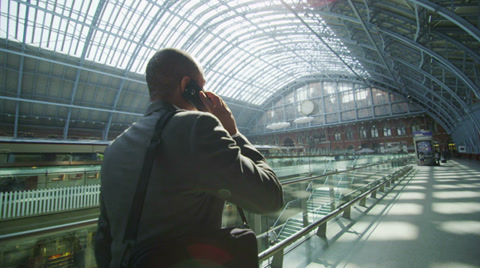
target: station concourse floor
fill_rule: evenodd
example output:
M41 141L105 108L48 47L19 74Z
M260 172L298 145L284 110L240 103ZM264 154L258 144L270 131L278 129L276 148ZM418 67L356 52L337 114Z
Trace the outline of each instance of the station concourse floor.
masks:
M339 217L328 222L326 239L313 235L304 242L287 253L284 258L283 267L290 268L304 267L311 268L329 267L368 268L465 268L480 267L480 162L474 160L452 159L438 166L414 166L412 172L402 180L398 181L384 192L378 192L375 199L369 197L364 208L357 203L352 210L350 219Z

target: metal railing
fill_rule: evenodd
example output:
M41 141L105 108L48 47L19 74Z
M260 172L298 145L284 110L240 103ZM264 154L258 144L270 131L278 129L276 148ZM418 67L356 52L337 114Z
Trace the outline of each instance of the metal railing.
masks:
M282 267L283 259L283 251L285 248L303 237L318 228L316 234L325 238L326 232L326 223L341 213L345 213L344 217L350 218L350 210L352 206L358 202L364 203L368 195L372 194L373 195L380 189L382 191L387 184L387 187L397 179L405 174L413 168L411 166L407 166L390 175L384 181L377 184L353 199L343 204L342 204L326 216L304 228L288 238L276 244L259 254L259 262L265 261L272 257L273 259L270 266L275 268Z
M326 222L332 219L340 213L344 212L346 216L349 212L348 209L359 200L362 204L362 198L366 198L369 193L373 193L385 185L389 186L391 181L395 179L400 173L396 172L380 183L373 185L367 185L361 189L357 189L353 192L344 196L343 199L353 198L352 200L340 205L330 213L320 219L316 219L306 227L289 237L288 237L267 249L259 254L259 261L266 261L273 257L272 267L280 267L283 259L283 252L286 247L298 241L302 237L316 228L322 226L316 233L320 235L326 230ZM57 233L60 231L67 231L74 228L96 225L96 219L86 221L66 224L39 229L34 229L24 232L13 233L0 236L0 241L13 240L23 237L27 237L50 233ZM390 164L391 160L378 163L366 165L361 167L356 167L352 169L339 171L317 176L304 177L297 180L291 180L282 185L306 182L311 182L316 179L323 178L336 174L340 174L379 165ZM276 232L283 226L279 224L276 228L271 228L264 233L257 236L257 239L264 239L271 231ZM64 208L68 210L64 204L68 204L68 202L55 202L57 208ZM18 200L28 200L32 196L24 198L18 198ZM2 202L0 207L5 207L6 202ZM0 200L4 200L6 195L2 195ZM22 206L17 203L16 210ZM365 191L360 195L357 191ZM310 183L307 189L313 187ZM94 202L99 202L94 197ZM56 207L50 203L50 207ZM29 211L25 205L25 211ZM358 194L358 196L354 198L353 196ZM93 189L91 192L97 191ZM277 265L275 263L281 263Z

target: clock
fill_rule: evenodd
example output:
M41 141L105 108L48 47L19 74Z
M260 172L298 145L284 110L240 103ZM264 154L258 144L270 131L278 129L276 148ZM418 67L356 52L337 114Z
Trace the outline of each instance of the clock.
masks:
M301 112L305 115L307 115L311 114L314 110L315 106L313 102L309 100L307 100L302 103L301 104L300 108Z

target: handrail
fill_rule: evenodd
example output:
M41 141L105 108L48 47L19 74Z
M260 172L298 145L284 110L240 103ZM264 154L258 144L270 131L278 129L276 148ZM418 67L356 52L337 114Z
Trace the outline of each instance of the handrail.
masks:
M396 179L395 176L390 176L392 177L378 184L373 188L369 190L350 201L342 205L337 208L320 220L310 225L299 231L293 235L262 252L258 256L259 262L264 261L282 250L302 237L321 225L324 224L341 213L345 210L371 193L386 184L392 180ZM409 170L412 168L409 166Z
M325 206L330 206L330 208L335 201L334 200L328 203L321 204L320 206L316 208L312 211L309 212L313 212L313 221L314 221L320 216L314 212L319 211Z
M53 231L70 230L71 228L75 228L84 227L88 225L92 225L97 223L98 219L97 218L76 222L53 226L42 228L25 231L14 233L2 235L0 235L0 241L5 240L12 239L16 239L29 236L32 235L39 235L44 233L48 233Z
M308 191L309 187L311 187L311 185L314 179L316 179L321 178L326 176L327 178L325 181L324 185L327 183L328 179L331 175L334 175L347 172L352 172L353 170L354 174L358 169L363 169L369 167L367 166L360 166L362 167L348 169L343 171L339 171L331 173L325 174L326 168L323 175L313 176L308 177L299 179L294 179L286 181L281 181L281 185L285 185L292 184L292 182L299 182L307 180L311 180L306 190ZM275 228L280 219L291 203L298 201L300 199L296 199L287 203L284 207L282 211L275 222L272 226L271 228ZM386 160L379 162L370 165L373 166L382 164L386 162L390 162L393 160ZM308 199L307 204L311 199L313 195L313 190L312 188L312 193ZM337 184L337 189L340 184L344 177L342 177L340 181ZM279 232L281 233L283 229ZM354 163L356 160L355 158Z
M274 224L269 228L275 228L276 225L280 219L283 215L284 212L286 211L290 204L294 203L292 202L296 202L301 199L295 199L293 200L288 202L284 207L284 208L278 217Z
M360 169L362 169L374 166L379 165L398 160L402 159L404 158L398 158L396 159L386 160L367 165L346 170L338 171L333 172L320 175L312 176L295 180L290 180L286 182L281 183L282 186L296 183L306 181L312 180L331 175L335 175L338 174L351 172ZM410 156L405 156L407 157L403 157L406 159L410 158Z
M263 233L256 236L257 240L268 236L272 231L276 233L275 231L280 228L282 228L284 224L280 224L282 225L279 225L275 227L270 229Z
M48 232L54 231L58 231L75 227L79 227L96 223L98 219L92 219L83 221L54 226L43 228L30 230L22 232L8 234L6 235L0 235L0 241L8 239L17 238L31 235L35 234L36 235ZM274 246L261 253L260 253L259 257L268 254L267 258L271 256L278 251L278 250L273 253L269 253L274 249L279 248L279 245L284 245L287 241L291 241L292 237L296 237L297 233L295 235L287 239L280 242ZM297 180L296 182L311 180L323 177L347 172L351 172L353 170L347 170L343 171L339 171L323 175L315 176L310 177ZM356 169L361 169L381 164L392 161L393 160L387 160L359 168L353 168ZM366 193L373 191L372 189L376 189L388 181L384 181L383 183L378 185L367 192ZM343 205L338 208L330 213L325 217L332 218L328 216L346 205ZM310 226L314 225L318 226L322 223L317 222L305 228L316 228ZM294 182L290 181L281 185L293 184ZM295 241L295 240L285 245L287 246ZM366 194L363 194L359 197L362 197ZM358 197L353 200L359 200ZM351 203L352 201L348 202Z

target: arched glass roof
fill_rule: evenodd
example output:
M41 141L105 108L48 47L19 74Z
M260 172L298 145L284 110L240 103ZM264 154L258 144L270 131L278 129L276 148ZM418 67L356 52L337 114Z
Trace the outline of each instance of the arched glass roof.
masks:
M337 51L345 62L364 76L366 72L320 17L304 18L309 23L314 24L316 29L305 27L295 14L287 12L281 2L265 1L147 1L141 0L133 1L73 1L67 0L19 2L3 0L1 5L8 10L2 12L2 25L7 25L6 30L0 32L0 37L69 56L78 60L99 63L129 72L143 74L148 60L157 49L165 47L175 47L187 50L204 65L208 83L206 88L223 96L255 105L260 105L289 82L311 73L336 72L351 72L341 60L332 53L331 49ZM320 42L318 37L311 34L313 29L324 38L324 44Z
M480 120L473 113L480 98L480 38L478 1L381 0L377 1L347 0L213 0L206 1L172 0L155 1L144 0L0 0L0 86L0 117L7 134L16 137L20 131L28 132L35 128L46 127L65 139L76 133L89 132L92 136L107 140L124 129L142 114L148 100L143 74L146 62L156 50L165 47L176 47L188 51L203 64L208 82L206 88L219 94L227 100L242 131L247 131L277 98L309 83L327 79L338 81L348 80L391 93L415 103L451 133L462 130L454 136L463 141L480 131Z

